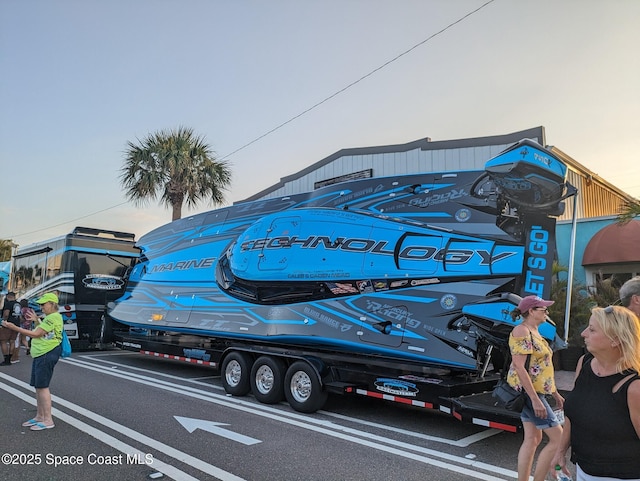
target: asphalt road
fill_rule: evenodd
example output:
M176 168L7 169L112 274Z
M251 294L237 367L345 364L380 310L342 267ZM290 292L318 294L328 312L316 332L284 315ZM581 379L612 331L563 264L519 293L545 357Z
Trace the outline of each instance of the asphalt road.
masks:
M296 413L285 403L266 405L258 403L250 396L238 398L225 395L215 372L207 368L118 351L75 353L57 365L51 387L56 428L36 433L20 424L35 415L34 391L28 385L31 359L0 369L0 450L2 479L40 480L140 480L151 479L247 481L416 480L460 481L472 479L495 480L515 479L516 457L523 435L512 434L463 423L437 412L393 405L365 398L332 397L323 411L310 415Z

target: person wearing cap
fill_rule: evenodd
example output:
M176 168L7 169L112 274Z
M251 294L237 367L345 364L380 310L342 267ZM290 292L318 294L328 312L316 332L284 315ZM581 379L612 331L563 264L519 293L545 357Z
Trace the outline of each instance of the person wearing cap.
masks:
M54 424L51 411L51 396L49 385L52 378L54 368L61 354L61 348L63 324L63 320L58 311L58 297L52 293L47 293L35 301L40 305L45 316L40 322L34 311L27 313L29 321L35 323L35 328L31 330L25 329L3 320L2 327L11 329L31 338L31 355L33 359L30 385L36 388L37 413L35 417L23 423L22 427L29 427L34 431L38 431L53 428Z
M9 366L12 364L11 360L13 356L17 337L17 333L13 330L5 328L0 328L0 345L2 354L4 358L4 362L0 364L0 366ZM15 292L8 292L5 298L2 310L2 320L7 321L12 324L19 325L20 323L19 315L20 307L16 300Z
M640 318L640 276L635 276L624 283L619 290L619 295L621 304L635 313Z
M562 427L558 418L544 396L553 395L558 409L563 409L564 399L557 391L555 384L555 374L552 361L553 352L549 345L540 334L537 328L546 321L549 306L555 302L535 296L525 296L511 314L514 320L521 319L521 322L514 327L509 338L509 344L512 360L506 381L517 390L526 392L527 398L521 416L524 432L524 438L518 454L518 481L529 481L536 451L542 440L544 431L549 440L539 454L533 477L534 481L544 481L547 475L552 469L552 460L560 444L562 435ZM529 367L525 367L529 357Z

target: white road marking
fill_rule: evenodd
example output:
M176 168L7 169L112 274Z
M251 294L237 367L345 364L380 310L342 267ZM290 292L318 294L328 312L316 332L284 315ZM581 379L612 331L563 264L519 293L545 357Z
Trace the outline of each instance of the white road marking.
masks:
M151 370L114 362L108 359L101 359L101 357L109 356L112 354L93 354L89 355L82 355L82 358L88 358L95 362L105 363L110 365L147 373L151 375L159 375L169 379L173 379L184 382L185 381L190 383L207 387L222 391L224 391L224 387L213 384L201 382L202 379L218 379L220 375L214 375L206 377L194 378L187 378L172 375ZM138 353L129 352L125 352L130 355L135 355Z
M210 402L233 409L263 417L267 417L271 420L281 422L382 451L466 475L474 478L492 481L506 479L492 475L468 469L462 466L472 467L504 476L510 479L517 477L517 473L511 470L415 445L398 441L339 425L332 422L298 414L293 412L286 412L263 405L221 395L204 391L188 386L172 383L155 378L138 374L110 370L82 361L76 360L72 362L80 367L123 379ZM444 462L432 458L442 458Z
M199 419L176 416L173 417L190 433L192 433L198 429L203 430L222 437L247 445L254 445L262 442L262 441L223 428L220 426L228 426L228 424Z
M222 481L245 481L244 479L158 441L88 410L80 406L52 394L52 401L73 411L136 441L193 467ZM144 460L144 453L137 449L122 442L104 432L97 429L55 408L51 411L54 417L63 421L121 451L129 454L140 453ZM168 464L154 460L153 469L165 473L178 481L197 481L199 480ZM6 385L0 384L0 388L35 406L34 396L29 396L17 390ZM0 377L19 386L23 389L36 393L34 388L25 383L0 372Z
M405 430L391 426L385 425L326 411L318 411L324 415L333 417L357 424L361 424L421 439L459 447L468 447L474 443L478 442L495 435L502 433L502 430L492 429L488 429L458 440L432 436L426 434L413 431ZM221 386L205 383L192 379L185 379L181 377L136 367L128 366L125 364L115 363L107 359L97 359L98 355L104 357L104 355L97 354L83 356L99 362L116 365L125 368L143 372L152 375L160 375L166 378L181 381L187 381L194 384L219 390L224 390ZM277 411L285 415L289 414L276 408ZM270 410L274 408L265 407L265 410ZM136 354L131 352L128 354Z
M335 413L324 411L319 411L321 414L357 424L360 424L409 436L459 447L466 447L480 440L493 436L503 431L492 429L483 431L459 440L455 440L439 437L431 436L426 434L420 433L382 424L355 418Z
M67 423L99 440L99 441L116 449L128 456L139 456L139 459L145 459L145 454L137 449L95 428L56 409L51 410L55 418ZM148 466L166 475L177 481L197 481L199 480L172 466L154 458L153 463ZM0 388L12 395L34 406L36 406L35 397L24 393L6 385L0 385ZM3 377L0 373L0 377Z

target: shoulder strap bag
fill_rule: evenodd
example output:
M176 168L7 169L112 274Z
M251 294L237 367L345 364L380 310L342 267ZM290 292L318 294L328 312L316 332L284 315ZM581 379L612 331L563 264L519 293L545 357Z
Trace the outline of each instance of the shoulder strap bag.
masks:
M508 384L503 373L497 383L493 390L492 395L497 401L496 401L495 405L500 405L508 410L516 412L521 412L526 402L527 395L523 388L520 392ZM525 368L528 374L531 358L531 354L529 354L525 363ZM533 344L532 335L530 331L531 340Z

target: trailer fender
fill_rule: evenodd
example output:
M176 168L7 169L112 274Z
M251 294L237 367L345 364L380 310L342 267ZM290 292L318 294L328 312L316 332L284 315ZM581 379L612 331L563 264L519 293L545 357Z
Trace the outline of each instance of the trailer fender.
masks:
M322 384L324 376L328 373L328 369L324 361L317 357L313 356L300 356L299 359L307 362L313 367L317 374L319 380Z

